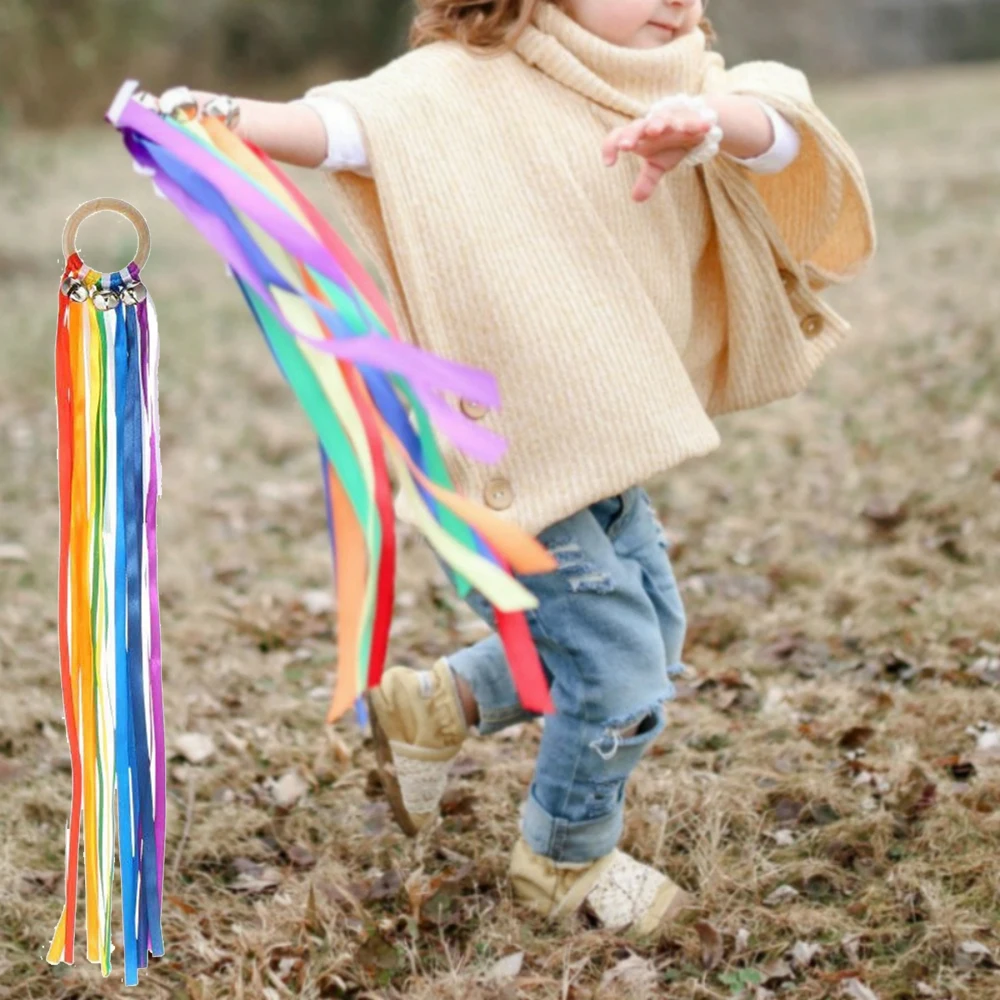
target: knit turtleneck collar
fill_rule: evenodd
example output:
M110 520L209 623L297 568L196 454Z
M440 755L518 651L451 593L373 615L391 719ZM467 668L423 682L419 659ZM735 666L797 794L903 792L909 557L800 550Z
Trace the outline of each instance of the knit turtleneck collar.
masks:
M551 3L545 2L538 6L533 19L514 46L520 57L553 79L591 101L631 117L641 116L656 99L672 93L699 93L703 88L705 76L712 60L722 60L707 51L706 39L702 31L696 30L665 45L650 49L633 49L614 45L592 34Z

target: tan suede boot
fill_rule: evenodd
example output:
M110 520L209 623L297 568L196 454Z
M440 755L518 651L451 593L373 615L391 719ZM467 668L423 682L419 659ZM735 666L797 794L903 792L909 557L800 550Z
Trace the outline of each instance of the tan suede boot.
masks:
M443 658L429 672L395 666L384 673L381 684L367 694L379 775L395 818L405 833L413 837L437 816L451 764L469 731L453 673Z
M627 930L638 937L651 935L663 924L676 917L690 902L689 895L664 875L618 850L592 863L579 865L557 865L550 859L534 853L520 838L513 850L510 867L510 878L515 895L520 902L549 919L558 920L567 918L581 910L587 910L606 929L616 931Z

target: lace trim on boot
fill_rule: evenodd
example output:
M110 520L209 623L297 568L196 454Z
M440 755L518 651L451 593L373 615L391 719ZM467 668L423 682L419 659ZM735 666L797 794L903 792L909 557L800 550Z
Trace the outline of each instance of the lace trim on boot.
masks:
M452 758L445 760L431 760L408 755L407 751L419 751L419 748L391 740L390 744L396 776L404 806L408 812L414 815L422 815L436 812L445 791Z

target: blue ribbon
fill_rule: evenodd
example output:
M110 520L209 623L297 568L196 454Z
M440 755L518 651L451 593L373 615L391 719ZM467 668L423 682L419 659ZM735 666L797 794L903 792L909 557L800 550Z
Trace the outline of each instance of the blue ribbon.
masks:
M125 940L134 935L137 969L146 967L150 950L155 956L163 954L158 882L158 867L144 691L145 686L142 617L142 583L144 506L143 497L143 458L144 450L139 329L135 307L117 306L118 328L123 331L124 368L119 374L119 382L124 384L124 395L119 399L121 449L118 462L122 470L122 500L123 522L118 526L124 535L126 589L126 668L128 684L128 748L134 839L133 863L138 875L138 897L131 912L138 919L125 922ZM112 287L120 292L121 280L116 274L112 279Z
M136 832L132 816L134 758L129 670L127 647L127 581L125 511L125 436L127 381L127 334L119 310L116 316L113 376L115 380L116 476L115 609L116 669L116 720L115 731L119 845L119 861L121 873L123 917L123 935L126 985L136 985L138 981L137 938L134 930L137 913L138 874Z

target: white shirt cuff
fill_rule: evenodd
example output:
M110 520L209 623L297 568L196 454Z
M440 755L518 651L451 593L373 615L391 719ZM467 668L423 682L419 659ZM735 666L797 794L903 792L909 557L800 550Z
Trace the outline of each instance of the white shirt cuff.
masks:
M763 101L757 101L771 122L774 134L774 141L771 147L759 156L748 159L732 158L738 163L759 174L778 174L794 162L801 150L801 138L798 132L784 117Z
M351 171L366 177L372 177L369 160L360 125L352 109L344 102L336 99L307 97L293 103L301 103L310 107L320 116L326 130L328 143L327 156L319 169L334 171Z

